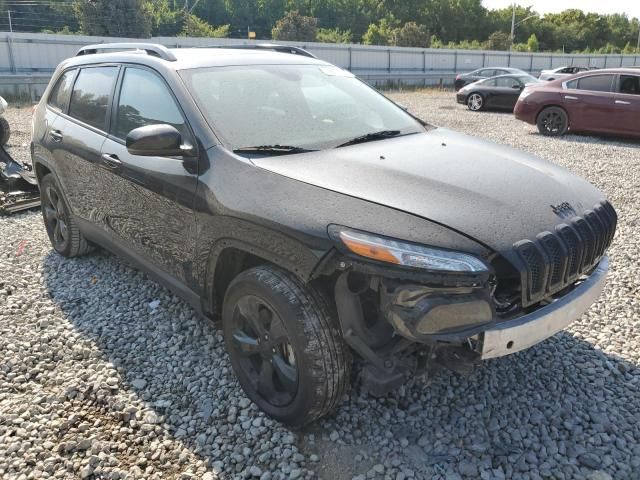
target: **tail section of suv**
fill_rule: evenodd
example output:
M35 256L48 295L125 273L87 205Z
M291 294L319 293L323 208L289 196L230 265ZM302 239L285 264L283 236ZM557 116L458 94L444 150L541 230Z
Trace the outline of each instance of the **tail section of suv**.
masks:
M44 223L54 249L66 258L84 254L98 244L130 260L209 317L220 318L231 363L245 393L269 415L292 426L307 424L332 410L349 388L353 367L368 391L381 395L411 377L439 366L465 371L485 359L510 354L540 342L578 318L600 294L608 267L606 252L615 232L616 213L599 190L563 169L523 153L426 124L341 69L297 49L267 48L168 49L152 44L90 46L59 66L33 116L32 156L42 193Z

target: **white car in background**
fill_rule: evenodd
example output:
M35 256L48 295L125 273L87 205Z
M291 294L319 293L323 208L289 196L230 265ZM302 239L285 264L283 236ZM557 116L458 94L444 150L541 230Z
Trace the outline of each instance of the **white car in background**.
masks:
M580 72L590 70L592 67L582 66L564 66L554 69L546 70L542 70L539 76L539 80L551 81L559 78L566 77L576 74Z

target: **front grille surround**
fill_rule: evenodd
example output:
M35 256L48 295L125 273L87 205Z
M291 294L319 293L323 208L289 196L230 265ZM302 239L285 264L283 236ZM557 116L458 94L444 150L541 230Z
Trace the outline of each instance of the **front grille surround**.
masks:
M577 216L555 227L554 232L546 231L539 233L533 241L528 239L517 242L512 246L523 264L520 269L521 291L521 302L523 307L527 307L553 295L572 284L581 276L589 272L600 260L613 240L617 222L617 216L614 209L608 202L604 201L585 211L581 217Z

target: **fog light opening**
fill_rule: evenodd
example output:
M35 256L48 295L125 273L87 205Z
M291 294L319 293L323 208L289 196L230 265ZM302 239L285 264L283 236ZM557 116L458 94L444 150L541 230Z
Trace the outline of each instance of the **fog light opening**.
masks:
M513 347L514 343L513 341L509 341L506 346L508 348L506 349L511 349Z

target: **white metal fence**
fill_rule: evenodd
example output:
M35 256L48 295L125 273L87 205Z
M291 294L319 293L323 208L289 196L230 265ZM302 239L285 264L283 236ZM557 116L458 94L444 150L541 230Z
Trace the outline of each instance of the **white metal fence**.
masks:
M510 66L534 73L541 70L567 65L588 65L601 68L640 65L640 55L604 55L529 53L494 51L432 49L341 44L286 42L309 50L320 58L350 70L364 80L378 84L389 82L401 84L450 84L456 73L468 71L487 66ZM81 46L93 43L124 41L131 42L139 41L160 43L169 47L181 47L249 43L245 40L229 39L171 37L157 37L149 39L135 39L26 33L0 33L0 93L38 98L41 94L57 64L64 59L73 56Z

